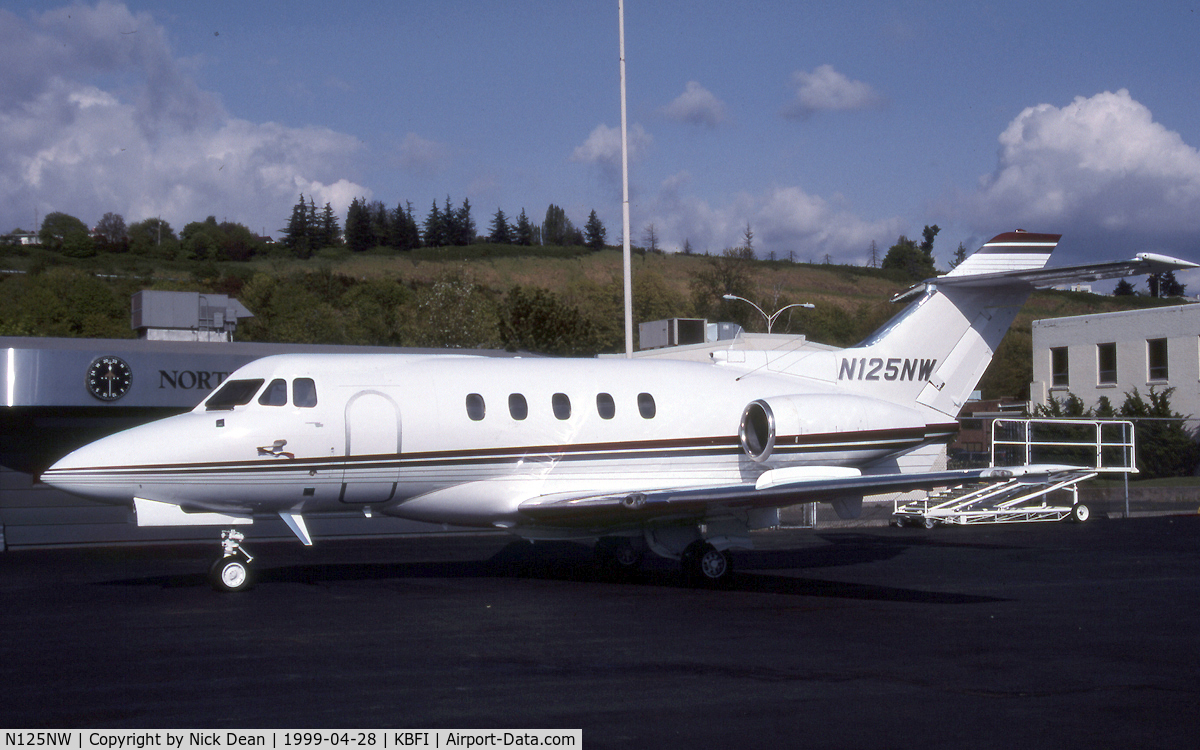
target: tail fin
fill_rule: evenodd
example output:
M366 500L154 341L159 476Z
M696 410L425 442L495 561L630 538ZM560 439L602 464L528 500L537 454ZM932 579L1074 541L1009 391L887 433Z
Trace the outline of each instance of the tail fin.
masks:
M847 390L907 404L915 401L954 417L977 385L1000 342L1034 286L1020 276L1044 267L1060 236L1017 231L1001 234L989 241L946 276L924 282L919 298L859 346L838 352L838 384ZM970 283L969 278L987 274L987 283Z
M977 385L998 346L1029 294L1035 289L1067 283L1199 267L1191 262L1141 252L1131 260L1055 268L1044 268L1061 235L1015 231L996 236L947 275L928 280L914 290L919 298L859 346L837 352L837 379L842 389L899 403L920 403L953 417Z

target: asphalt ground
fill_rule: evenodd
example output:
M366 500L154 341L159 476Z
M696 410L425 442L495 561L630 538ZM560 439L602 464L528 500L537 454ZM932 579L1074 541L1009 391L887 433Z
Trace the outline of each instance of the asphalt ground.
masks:
M72 728L582 728L585 747L1075 748L1194 747L1200 732L1200 515L964 528L772 532L756 535L761 550L735 553L732 585L718 590L684 588L674 563L654 558L632 579L610 579L591 565L589 547L572 543L530 543L495 536L320 542L314 547L246 541L258 564L257 586L238 594L219 594L208 587L203 573L218 545L10 551L0 556L0 726Z

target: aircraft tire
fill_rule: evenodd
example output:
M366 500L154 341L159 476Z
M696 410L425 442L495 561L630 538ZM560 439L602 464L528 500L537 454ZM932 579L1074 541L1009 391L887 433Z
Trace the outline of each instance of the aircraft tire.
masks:
M1072 508L1070 516L1070 519L1075 522L1080 523L1086 522L1091 516L1090 508L1082 503L1077 503Z
M249 564L243 555L238 554L224 557L217 559L210 569L210 583L216 591L229 593L246 590L251 585L251 572Z
M639 569L644 557L644 552L636 547L627 537L603 537L598 539L594 549L594 557L597 567L606 573L622 575L631 574Z
M731 557L728 552L718 550L710 544L702 540L698 540L688 546L681 557L681 561L685 580L691 586L717 586L727 584L731 578L733 569Z
M935 519L928 517L926 517L923 522L923 527L928 530L931 530L935 528L936 524Z

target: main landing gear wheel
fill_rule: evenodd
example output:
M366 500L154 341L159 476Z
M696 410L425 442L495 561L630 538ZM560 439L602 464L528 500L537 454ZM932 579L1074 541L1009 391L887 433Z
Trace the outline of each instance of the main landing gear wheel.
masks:
M643 561L644 551L634 546L633 542L628 537L601 537L597 541L593 551L595 560L599 567L608 571L620 573L631 573L637 570Z
M223 557L215 561L210 570L210 581L214 589L224 592L233 592L245 590L250 586L251 580L249 561L244 554L240 553Z
M731 579L733 567L731 557L727 551L720 551L707 542L701 540L691 543L684 551L681 560L685 581L691 585L709 586L724 585Z
M1072 508L1070 516L1070 520L1080 523L1087 521L1090 517L1090 509L1084 503L1077 503Z

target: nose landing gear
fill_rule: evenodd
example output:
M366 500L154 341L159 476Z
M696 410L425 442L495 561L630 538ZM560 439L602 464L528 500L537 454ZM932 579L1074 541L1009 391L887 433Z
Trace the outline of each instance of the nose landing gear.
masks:
M215 561L209 571L210 582L214 589L223 592L233 592L247 589L251 583L251 571L249 566L254 558L240 545L245 536L234 528L220 532L223 556Z

